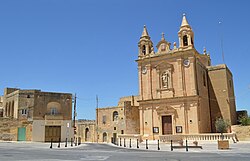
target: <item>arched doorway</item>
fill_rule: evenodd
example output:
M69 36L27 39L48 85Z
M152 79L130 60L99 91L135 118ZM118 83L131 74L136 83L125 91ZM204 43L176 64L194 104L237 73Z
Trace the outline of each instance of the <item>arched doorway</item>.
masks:
M85 131L85 142L88 142L89 140L89 138L90 134L89 136L90 131L89 133L89 128L86 128Z
M103 134L103 142L107 142L107 133L105 131Z

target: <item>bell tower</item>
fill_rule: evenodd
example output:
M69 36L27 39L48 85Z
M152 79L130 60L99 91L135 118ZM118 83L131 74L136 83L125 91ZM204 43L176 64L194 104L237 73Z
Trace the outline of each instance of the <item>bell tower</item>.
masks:
M182 49L189 49L194 48L194 34L190 25L189 25L187 21L186 16L187 15L183 14L182 22L180 28L180 29L178 33L179 41L179 48Z
M147 56L153 52L154 52L153 45L153 44L149 36L146 26L144 25L143 31L138 44L139 52L139 58L143 58L143 57Z

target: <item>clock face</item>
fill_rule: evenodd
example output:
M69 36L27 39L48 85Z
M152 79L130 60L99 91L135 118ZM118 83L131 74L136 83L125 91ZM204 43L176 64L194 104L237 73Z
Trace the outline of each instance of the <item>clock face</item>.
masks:
M190 60L189 59L185 59L183 62L184 66L186 66L186 67L190 65Z
M143 67L142 72L144 74L148 73L147 72L147 67Z

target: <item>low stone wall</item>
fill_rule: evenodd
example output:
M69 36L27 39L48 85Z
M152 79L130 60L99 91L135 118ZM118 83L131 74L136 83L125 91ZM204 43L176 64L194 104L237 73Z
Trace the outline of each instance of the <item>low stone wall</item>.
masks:
M32 137L32 125L28 122L19 121L19 120L12 118L0 118L0 140L7 141L17 141L18 127L26 127L26 139L27 141L31 141Z
M250 141L250 126L243 126L239 125L236 125L232 126L232 132L236 133L236 135L239 141Z

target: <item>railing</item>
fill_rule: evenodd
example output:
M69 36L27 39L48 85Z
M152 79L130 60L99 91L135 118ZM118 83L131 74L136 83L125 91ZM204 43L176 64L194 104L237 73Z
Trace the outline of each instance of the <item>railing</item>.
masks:
M237 140L236 134L234 133L223 133L223 135L219 133L207 133L205 134L191 134L175 135L160 135L160 141L165 142L170 142L172 140L205 140L203 141L209 140L207 141L212 140L217 140L222 139L222 138L227 140L231 139L233 140Z

